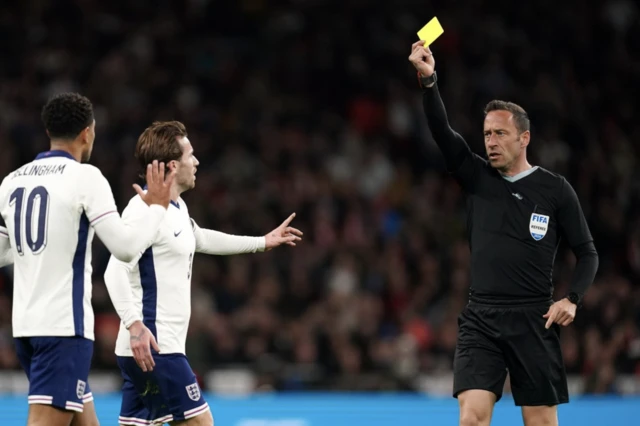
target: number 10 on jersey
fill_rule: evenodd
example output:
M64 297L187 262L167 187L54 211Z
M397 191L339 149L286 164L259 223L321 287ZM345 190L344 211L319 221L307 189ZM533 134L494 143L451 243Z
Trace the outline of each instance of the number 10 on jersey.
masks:
M22 223L25 227L24 233L27 245L34 254L38 254L42 252L46 246L47 240L47 230L49 199L49 195L46 189L42 185L32 189L26 200L26 212L25 209L25 196L27 189L23 187L19 187L11 194L10 201L10 207L15 205L14 222L14 228L16 249L20 256L24 254ZM37 212L33 213L36 207L37 202Z

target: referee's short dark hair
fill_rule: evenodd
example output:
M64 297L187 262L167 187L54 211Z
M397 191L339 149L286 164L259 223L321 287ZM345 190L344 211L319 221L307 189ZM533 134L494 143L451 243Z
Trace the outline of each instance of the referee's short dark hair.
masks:
M520 106L514 103L500 100L491 100L486 106L484 110L485 117L490 111L507 111L513 114L515 126L519 133L530 130L530 121L527 112Z
M89 99L77 93L61 93L51 97L43 108L41 114L41 118L50 138L71 140L76 138L82 130L90 126L94 119L93 106Z

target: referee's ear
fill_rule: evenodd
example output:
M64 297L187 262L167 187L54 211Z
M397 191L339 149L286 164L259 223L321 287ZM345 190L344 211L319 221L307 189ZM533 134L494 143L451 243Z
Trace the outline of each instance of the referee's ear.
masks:
M531 135L529 130L526 130L520 134L520 138L521 148L526 148L529 144Z

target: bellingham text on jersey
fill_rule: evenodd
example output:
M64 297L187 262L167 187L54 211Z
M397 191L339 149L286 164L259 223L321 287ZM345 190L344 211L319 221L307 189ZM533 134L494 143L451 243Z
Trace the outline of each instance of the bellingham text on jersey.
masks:
M65 170L66 164L52 164L42 165L28 164L15 171L11 178L14 178L24 176L42 176L58 174L63 174Z

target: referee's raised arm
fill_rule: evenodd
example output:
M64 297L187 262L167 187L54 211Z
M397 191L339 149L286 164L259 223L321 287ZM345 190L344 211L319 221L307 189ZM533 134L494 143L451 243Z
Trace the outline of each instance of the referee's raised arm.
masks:
M478 161L482 162L481 158L473 154L463 137L450 127L445 107L436 84L437 76L435 69L435 59L429 47L424 45L424 41L418 41L412 45L412 51L408 59L418 72L418 78L423 89L423 106L428 125L435 141L443 154L447 170L455 175L462 184L473 182L474 168L473 163Z

